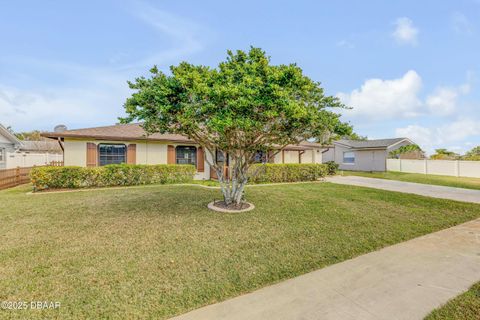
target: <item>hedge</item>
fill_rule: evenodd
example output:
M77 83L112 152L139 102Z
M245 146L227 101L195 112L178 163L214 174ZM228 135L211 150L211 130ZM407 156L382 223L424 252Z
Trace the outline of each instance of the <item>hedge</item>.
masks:
M135 165L120 164L116 165L109 165L98 167L79 167L75 166L55 167L37 167L32 169L30 173L30 178L35 190L67 188L85 188L92 187L123 186L153 184L183 183L192 181L196 170L194 166L190 165Z
M249 182L254 183L270 183L287 182L310 181L315 181L326 176L329 172L329 167L325 164L256 164L249 168Z

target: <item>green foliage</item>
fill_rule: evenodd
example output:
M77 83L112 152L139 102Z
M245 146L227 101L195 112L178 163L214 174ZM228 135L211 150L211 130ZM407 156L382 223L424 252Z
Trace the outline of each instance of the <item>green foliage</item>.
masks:
M418 151L419 152L423 153L423 150L416 144L412 144L410 145L402 146L399 148L390 152L389 155L390 158L397 158L402 154L414 152Z
M455 153L451 151L447 151L449 150L442 148L440 149L436 149L435 151L436 153L430 156L431 159L436 160L453 160L458 158L459 157L458 154Z
M138 78L133 82L129 82L130 88L136 91L125 103L126 118L120 119L124 123L139 120L143 122L143 126L149 134L157 132L181 134L196 142L212 155L218 150L229 155L231 161L229 177L224 176L223 169L215 163L209 163L217 173L227 203L234 201L239 202L243 195L243 188L248 178L248 169L255 161L255 154L259 151L271 151L280 149L289 144L296 144L311 138L326 136L329 132L333 132L339 121L339 115L331 109L344 107L337 97L325 95L324 90L319 83L304 75L302 69L295 64L283 65L272 65L268 56L261 49L252 47L248 52L239 50L235 52L229 51L226 61L220 62L217 68L195 65L184 62L170 68L171 74L167 75L155 67L151 69L151 78Z
M353 127L350 123L346 122L342 122L338 119L337 123L334 126L333 131L330 135L330 140L348 139L349 140L367 140L367 136L361 136L354 132Z
M216 70L205 66L197 66L184 62L171 67L171 75L166 75L155 67L151 69L152 77L148 79L141 77L129 83L131 89L138 90L124 103L128 117L120 120L127 122L137 119L145 121L144 126L149 132L176 133L185 135L206 147L213 146L223 151L231 153L239 150L255 152L262 150L273 149L275 145L282 145L296 143L305 139L318 136L327 131L332 131L338 120L338 115L328 110L331 107L344 107L336 97L324 95L324 91L320 84L303 75L301 68L294 64L284 65L271 65L269 57L260 48L252 48L247 52L239 50L235 53L229 50L227 60L220 63Z
M327 166L327 174L330 175L335 175L337 172L339 168L339 164L338 164L334 161L329 161L324 164Z
M73 166L61 167L41 167L33 168L30 173L30 177L35 190L73 188L103 187L108 186L123 186L153 184L183 183L192 181L195 173L195 166L187 165L136 165L121 164L117 165L110 165L99 167L77 167Z
M315 181L326 176L329 171L329 167L325 164L256 164L250 167L250 182L255 183L271 183L288 182L311 181Z
M47 140L49 139L41 136L42 132L38 130L34 130L34 131L23 132L15 133L14 134L19 140L30 141L38 141Z
M464 157L462 157L462 160L476 161L480 161L480 146L476 146L478 147L475 147L466 153Z

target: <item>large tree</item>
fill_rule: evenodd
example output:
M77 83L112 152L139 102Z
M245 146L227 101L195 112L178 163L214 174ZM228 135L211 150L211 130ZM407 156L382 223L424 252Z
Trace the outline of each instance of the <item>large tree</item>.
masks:
M149 78L141 77L128 84L135 91L125 104L127 118L121 118L121 122L142 121L144 129L149 133L174 133L183 135L194 141L204 148L212 157L206 157L208 163L216 171L226 205L241 203L250 166L254 163L256 153L262 151L272 155L288 144L297 144L310 138L328 136L327 132L332 132L339 123L339 115L331 109L344 107L337 98L325 95L320 83L314 81L303 74L302 69L295 64L283 65L272 65L268 56L261 49L252 47L248 52L241 51L229 52L226 61L220 63L217 68L198 66L185 62L170 68L171 74L166 74L153 67ZM225 175L222 167L212 160L216 150L230 157L229 175Z

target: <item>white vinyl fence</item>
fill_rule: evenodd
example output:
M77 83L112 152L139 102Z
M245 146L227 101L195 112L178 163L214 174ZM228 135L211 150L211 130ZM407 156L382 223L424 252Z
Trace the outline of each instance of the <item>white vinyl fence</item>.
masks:
M480 161L469 161L447 160L420 160L398 159L387 159L387 171L394 171L410 173L416 173L462 177L467 177L480 178Z
M29 167L46 165L52 162L59 162L63 161L63 154L51 153L33 153L15 152L7 153L6 162L6 168Z

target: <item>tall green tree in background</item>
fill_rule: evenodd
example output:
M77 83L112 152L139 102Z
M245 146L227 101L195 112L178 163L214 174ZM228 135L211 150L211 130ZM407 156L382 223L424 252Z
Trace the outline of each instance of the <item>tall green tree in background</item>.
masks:
M448 149L440 148L442 149L437 149L435 150L435 154L431 155L430 158L436 160L450 160L458 158L458 154L455 153L451 151L446 150Z
M471 149L471 150L467 152L463 158L464 160L479 161L480 161L480 146L478 146Z
M227 59L215 68L183 62L170 68L171 74L167 75L154 67L149 78L141 77L129 83L131 89L136 90L124 105L127 115L121 122L142 121L144 129L149 133L174 133L186 136L200 145L211 155L206 158L210 166L215 170L219 180L226 205L241 203L245 185L248 180L248 170L255 160L255 156L258 151L269 152L271 156L286 145L297 144L310 138L325 137L339 125L339 115L331 109L344 107L336 97L325 95L324 90L319 83L308 78L296 64L282 65L272 65L268 56L261 49L252 47L249 51L228 51ZM213 161L216 150L230 157L229 175L224 175L223 168Z

